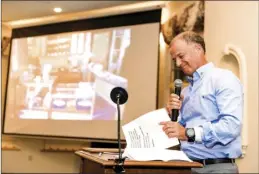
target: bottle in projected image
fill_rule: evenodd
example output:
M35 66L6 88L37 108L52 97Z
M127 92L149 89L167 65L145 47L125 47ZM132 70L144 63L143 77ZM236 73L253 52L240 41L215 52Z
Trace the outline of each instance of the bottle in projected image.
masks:
M48 82L50 79L50 74L52 67L52 65L50 64L44 64L42 70L42 76L44 83L48 83Z

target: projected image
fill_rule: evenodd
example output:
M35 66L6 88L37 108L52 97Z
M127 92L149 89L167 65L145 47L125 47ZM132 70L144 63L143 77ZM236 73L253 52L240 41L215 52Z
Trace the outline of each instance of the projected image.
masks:
M12 43L11 58L11 64L10 68L8 98L10 106L9 107L14 112L14 116L24 119L42 119L65 120L117 120L117 114L116 106L111 100L109 95L113 87L120 86L127 88L128 83L126 79L120 76L120 72L125 52L130 45L131 33L130 29L115 29L117 30L98 32L77 32L26 38L14 39ZM122 106L122 114L124 107Z

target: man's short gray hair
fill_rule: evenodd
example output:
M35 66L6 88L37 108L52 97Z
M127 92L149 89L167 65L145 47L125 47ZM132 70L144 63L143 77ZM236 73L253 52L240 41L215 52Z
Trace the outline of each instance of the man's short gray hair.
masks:
M180 39L184 40L187 44L192 43L193 43L197 44L201 46L205 54L206 52L206 50L204 38L199 34L191 31L185 31L187 32L183 32L179 34L171 41L170 46L171 47L174 40Z

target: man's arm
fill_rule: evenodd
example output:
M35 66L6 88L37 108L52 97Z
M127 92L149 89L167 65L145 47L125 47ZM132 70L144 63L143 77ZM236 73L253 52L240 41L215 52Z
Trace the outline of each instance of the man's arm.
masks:
M237 78L232 73L228 73L218 84L215 97L216 97L216 101L219 112L220 113L218 119L211 122L207 122L198 127L195 128L196 133L200 136L202 143L207 147L212 147L216 144L221 144L225 145L229 143L235 139L241 132L242 123L243 107L243 93L242 86ZM197 138L198 142L199 140L198 136Z

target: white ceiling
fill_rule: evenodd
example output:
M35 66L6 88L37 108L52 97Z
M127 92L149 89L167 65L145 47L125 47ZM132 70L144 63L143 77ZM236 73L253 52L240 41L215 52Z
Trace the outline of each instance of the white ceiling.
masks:
M2 22L12 21L16 20L32 18L53 15L58 14L54 12L53 13L53 8L56 7L60 7L63 9L62 14L67 13L84 11L102 8L112 7L120 5L124 5L139 2L144 2L142 1L2 1Z

